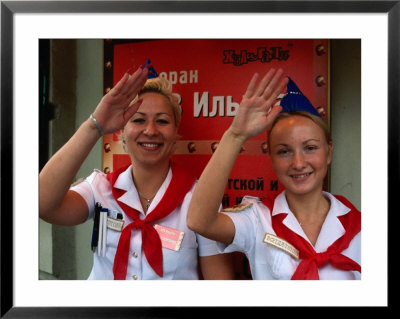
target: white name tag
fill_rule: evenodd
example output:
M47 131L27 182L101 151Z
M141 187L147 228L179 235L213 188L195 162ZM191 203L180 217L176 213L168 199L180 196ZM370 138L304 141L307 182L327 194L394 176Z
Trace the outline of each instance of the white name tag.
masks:
M298 250L292 245L285 240L272 234L266 233L264 237L263 242L271 245L286 252L292 256L297 259L299 259L299 250Z
M107 217L107 228L117 231L121 232L123 228L124 222L124 220L120 219L116 219L111 217Z

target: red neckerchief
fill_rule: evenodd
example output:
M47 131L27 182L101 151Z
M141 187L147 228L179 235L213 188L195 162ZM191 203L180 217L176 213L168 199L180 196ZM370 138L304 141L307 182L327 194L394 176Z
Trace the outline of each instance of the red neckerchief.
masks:
M329 262L336 268L344 270L353 270L361 272L361 266L351 259L340 253L348 247L351 241L361 230L361 214L345 197L338 195L334 195L338 200L351 209L347 214L338 217L345 230L345 234L339 238L327 248L326 252L317 253L309 242L299 235L288 228L282 221L288 215L283 213L272 216L273 206L269 200L265 201L266 206L270 209L272 220L272 226L277 236L283 238L297 248L300 252L299 257L301 261L291 279L294 280L319 280L318 268L322 267Z
M154 209L147 215L145 219L140 219L138 211L118 200L126 191L114 187L115 182L120 174L126 170L129 165L119 169L107 175L109 181L111 185L113 196L123 211L134 221L124 227L119 240L113 266L114 280L125 280L126 278L130 246L131 230L134 228L141 230L142 240L142 246L147 260L154 271L161 277L163 276L163 259L161 241L157 232L153 226L152 223L169 215L177 206L181 204L185 196L192 186L195 180L187 171L171 162L172 176L171 181L163 197Z

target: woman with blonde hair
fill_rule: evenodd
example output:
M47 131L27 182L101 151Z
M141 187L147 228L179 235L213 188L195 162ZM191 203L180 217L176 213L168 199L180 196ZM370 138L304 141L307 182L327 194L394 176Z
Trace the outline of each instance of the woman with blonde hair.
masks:
M99 230L100 235L94 234L94 245L95 249L93 267L88 279L111 279L120 280L135 279L199 279L199 264L203 279L234 279L233 270L227 255L218 253L215 242L201 236L187 228L186 217L195 183L194 177L171 161L175 146L178 128L181 118L180 106L172 92L170 83L166 79L158 78L147 80L149 72L148 67L136 69L132 75L125 73L121 80L103 97L93 113L78 129L72 137L48 162L40 173L39 180L40 193L39 212L42 219L50 223L61 225L77 225L95 217L95 227L97 219L101 218ZM82 182L70 187L80 167L101 135L122 131L121 136L124 147L131 159L131 164L107 174L96 170Z

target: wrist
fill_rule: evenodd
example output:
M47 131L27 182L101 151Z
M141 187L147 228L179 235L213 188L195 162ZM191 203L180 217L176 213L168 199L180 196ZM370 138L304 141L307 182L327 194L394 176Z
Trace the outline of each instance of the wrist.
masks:
M98 131L101 136L104 136L105 134L103 129L97 121L96 118L92 115L94 114L90 114L90 117L89 118L91 122Z
M238 134L230 127L224 134L224 136L228 139L235 145L240 148L244 145L248 138L246 136L239 134Z
M224 145L223 147L229 152L233 154L239 154L241 150L247 139L244 136L236 134L230 129L228 129L224 134L217 149Z
M82 123L81 128L90 136L94 138L98 139L103 136L102 135L100 131L94 122L89 117L87 120Z

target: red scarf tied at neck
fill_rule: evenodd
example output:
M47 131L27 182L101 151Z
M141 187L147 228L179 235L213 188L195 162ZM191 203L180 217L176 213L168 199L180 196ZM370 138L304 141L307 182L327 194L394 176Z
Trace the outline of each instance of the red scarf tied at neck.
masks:
M283 224L283 220L288 215L283 213L272 216L272 226L277 236L281 237L297 248L300 252L299 257L301 261L291 279L294 280L319 280L318 269L329 262L336 268L344 270L353 270L361 272L361 266L351 259L340 253L348 247L351 241L361 230L361 214L345 197L338 195L334 195L338 200L351 209L349 213L338 217L345 230L345 234L332 243L325 252L317 253L309 242ZM272 215L273 207L270 202L265 202Z
M171 162L172 178L166 191L162 199L152 211L143 219L139 218L140 214L137 210L119 201L119 198L127 191L113 187L120 174L126 170L129 166L121 168L107 175L109 181L112 189L112 193L115 199L126 215L130 217L133 221L122 230L118 244L113 266L114 280L126 280L130 246L131 231L133 228L141 230L143 250L147 260L154 271L161 277L163 276L163 259L161 241L159 236L152 223L169 215L175 208L181 204L188 191L190 190L195 180L188 172Z

